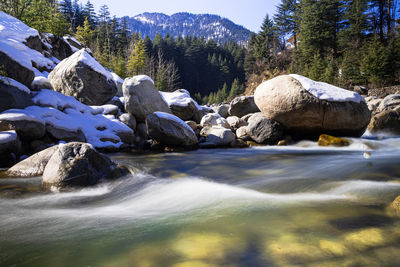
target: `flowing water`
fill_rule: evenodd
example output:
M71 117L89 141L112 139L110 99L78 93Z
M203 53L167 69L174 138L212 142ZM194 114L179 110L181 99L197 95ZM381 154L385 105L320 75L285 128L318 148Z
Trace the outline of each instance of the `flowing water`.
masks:
M245 149L222 149L162 154L118 154L111 156L114 160L128 165L136 173L116 181L104 183L92 188L63 192L43 191L40 185L41 177L26 179L0 178L0 266L400 266L400 217L393 216L386 207L400 194L400 138L370 139L353 139L350 148L321 148L312 142L303 142L287 147L260 147Z

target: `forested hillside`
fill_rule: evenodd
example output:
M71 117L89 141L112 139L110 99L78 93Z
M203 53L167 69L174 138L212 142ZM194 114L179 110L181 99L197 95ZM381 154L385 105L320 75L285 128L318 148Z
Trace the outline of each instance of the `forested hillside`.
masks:
M391 85L399 83L400 43L398 22L399 2L391 0L387 1L379 0L370 1L362 0L282 0L274 17L266 17L259 33L251 37L249 48L249 52L246 57L246 70L248 81L266 79L281 73L288 72L303 74L313 79L327 82L350 88L355 85L363 85L371 87L378 87ZM291 43L286 42L290 39Z
M251 35L247 46L242 46L232 41L222 44L196 36L174 36L164 32L152 32L154 38L130 31L129 21L125 18L112 17L107 6L103 6L96 12L89 0L83 6L76 0L21 0L0 0L1 9L42 32L50 32L57 35L68 33L75 36L80 42L91 49L98 60L124 78L131 75L142 73L150 76L155 80L158 90L170 91L180 88L188 89L197 100L210 103L223 101L243 92L245 83L249 94L262 81L283 73L298 73L316 80L324 81L347 88L359 85L372 88L394 85L400 83L400 42L398 21L400 5L396 0L282 0L274 16L266 16L259 32ZM168 16L147 13L135 18L151 24L159 20L166 21Z

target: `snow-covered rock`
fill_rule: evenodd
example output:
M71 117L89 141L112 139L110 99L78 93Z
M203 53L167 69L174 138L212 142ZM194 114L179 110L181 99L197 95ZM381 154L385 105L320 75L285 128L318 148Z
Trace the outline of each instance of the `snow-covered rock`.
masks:
M160 92L163 98L167 103L173 114L183 120L193 120L199 123L201 119L199 111L200 107L196 101L191 98L190 93L184 89L180 89L173 92Z
M182 120L176 116L168 113L162 112L154 112L153 114L149 114L146 118L146 123L150 137L151 137L162 144L170 146L179 146L188 147L196 145L198 141L195 133L192 128L188 125Z
M17 108L24 108L33 104L30 94L30 90L24 85L10 78L0 76L0 112L8 109Z
M31 85L32 90L39 91L37 90L46 89L52 89L52 86L50 82L47 77L41 76L36 76L33 81Z
M135 116L136 119L143 123L148 115L158 111L162 112L171 113L170 109L159 93L150 77L144 75L140 75L129 78L126 78L123 84L123 91L125 102L125 111Z
M38 139L42 138L45 134L45 125L44 121L38 118L27 113L22 113L18 111L20 110L9 109L0 114L0 131L15 130L22 139Z
M46 129L48 133L53 135L57 139L63 140L67 139L74 140L83 136L87 142L98 148L119 148L124 142L133 138L133 131L128 127L113 116L100 114L92 108L81 103L72 97L66 96L54 91L43 89L32 99L38 106L32 106L22 109L7 110L6 113L11 113L22 116L30 116L42 121L46 125Z
M49 75L49 79L54 90L62 93L68 96L73 96L81 102L88 105L100 105L104 104L117 94L117 88L114 82L112 75L84 49L82 49L60 62Z
M366 103L360 95L325 83L315 82L307 78L297 75L282 75L265 82L258 86L254 94L255 102L265 117L276 121L283 125L292 136L300 138L317 138L322 134L327 134L335 136L361 136L364 132L371 118L371 114Z
M41 53L42 47L41 39L37 30L29 27L17 19L1 11L0 12L0 56L1 60L0 64L5 68L9 77L11 77L27 86L30 86L35 76L42 75L41 71L50 71L55 65L55 61L50 58L46 57Z
M119 76L117 74L113 72L111 72L111 73L113 80L117 87L117 94L116 94L118 97L122 97L123 95L122 86L124 82L124 80Z

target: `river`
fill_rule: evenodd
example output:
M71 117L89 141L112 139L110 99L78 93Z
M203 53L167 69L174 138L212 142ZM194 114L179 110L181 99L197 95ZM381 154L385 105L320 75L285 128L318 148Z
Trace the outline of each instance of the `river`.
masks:
M400 193L400 138L367 138L351 139L352 144L346 148L318 147L315 142L304 141L292 146L282 147L256 147L245 149L207 149L181 153L113 154L113 160L127 165L135 174L91 188L64 192L46 191L40 185L41 177L25 179L0 178L0 266L298 266L398 266L400 261L400 217L389 216L387 207Z

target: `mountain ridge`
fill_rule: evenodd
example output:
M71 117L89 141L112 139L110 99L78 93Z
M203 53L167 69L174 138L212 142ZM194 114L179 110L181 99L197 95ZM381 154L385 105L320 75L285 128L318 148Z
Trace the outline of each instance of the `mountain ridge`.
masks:
M243 26L236 24L230 20L219 15L207 14L196 14L184 12L175 13L171 15L167 15L163 13L151 12L145 12L132 17L125 16L120 19L126 18L128 29L133 32L139 32L143 36L148 35L152 40L158 32L164 37L167 33L175 38L179 36L185 37L189 35L192 36L203 37L207 40L213 39L216 43L226 43L230 41L234 41L241 45L245 45L249 39L252 32Z

